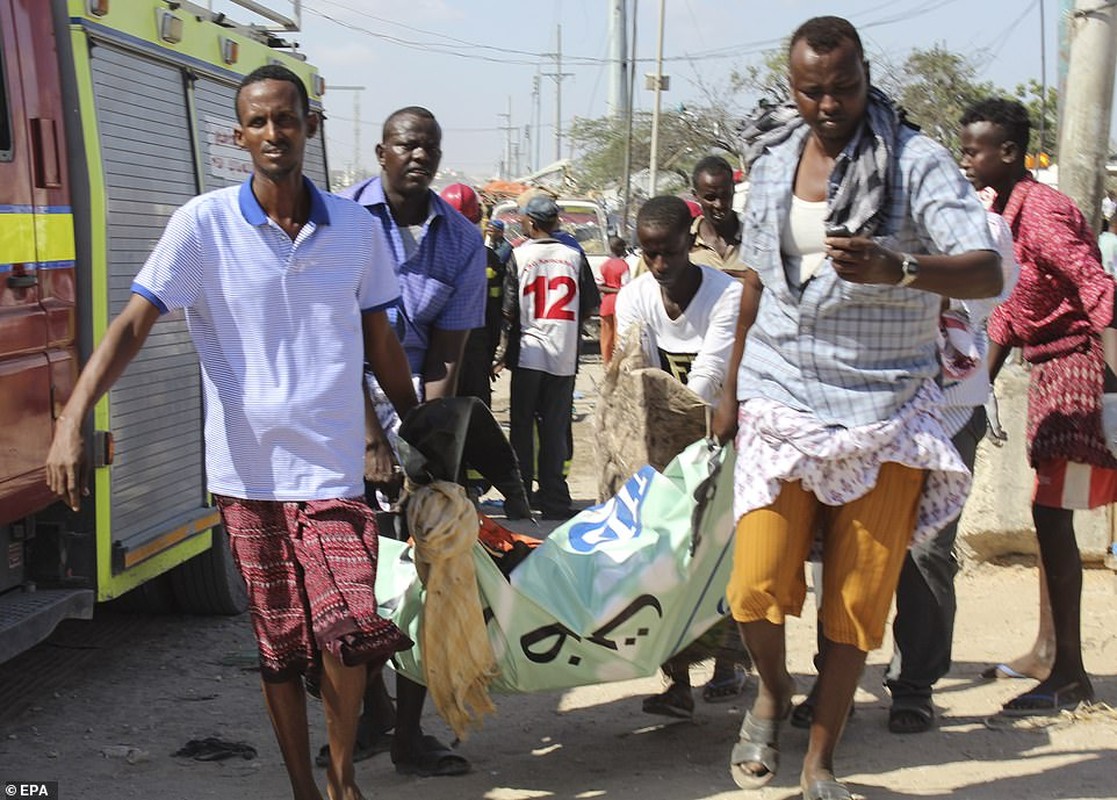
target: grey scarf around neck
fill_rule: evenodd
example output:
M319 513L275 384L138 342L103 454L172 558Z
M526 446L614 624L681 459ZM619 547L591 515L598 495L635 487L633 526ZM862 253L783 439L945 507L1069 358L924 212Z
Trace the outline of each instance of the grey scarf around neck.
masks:
M856 235L872 236L881 225L888 208L888 196L895 149L901 128L907 126L917 130L885 94L875 87L870 86L864 124L861 131L837 159L831 176L826 221L827 227L844 226ZM762 106L745 123L740 134L743 159L748 169L767 150L785 141L805 123L794 104L778 106Z

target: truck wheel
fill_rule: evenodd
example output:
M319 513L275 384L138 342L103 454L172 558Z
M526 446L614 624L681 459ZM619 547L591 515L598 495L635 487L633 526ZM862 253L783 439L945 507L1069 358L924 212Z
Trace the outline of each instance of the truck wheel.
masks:
M176 597L168 574L164 573L151 579L113 600L111 604L112 608L127 613L168 614L176 612L178 608Z
M169 573L172 588L180 609L185 613L229 616L242 613L248 608L248 601L246 587L229 550L227 537L222 526L213 528L211 548L177 567Z

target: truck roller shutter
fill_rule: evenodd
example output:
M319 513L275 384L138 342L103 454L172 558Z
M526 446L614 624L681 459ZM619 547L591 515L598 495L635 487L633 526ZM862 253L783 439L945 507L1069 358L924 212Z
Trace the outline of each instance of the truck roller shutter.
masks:
M108 287L110 316L115 316L130 299L130 286L174 210L198 193L183 72L175 67L101 42L91 49L94 91L107 194ZM112 469L111 522L113 544L126 552L200 517L206 504L199 367L182 313L178 311L161 319L152 330L149 340L111 392L111 428L116 438L116 459Z
M194 99L199 128L199 140L202 147L204 192L243 182L251 173L251 159L248 153L236 147L232 142L232 132L236 121L234 105L236 86L219 82L201 74L194 83ZM318 134L307 142L304 158L304 172L322 191L327 188L326 162L323 147L324 135L321 128Z

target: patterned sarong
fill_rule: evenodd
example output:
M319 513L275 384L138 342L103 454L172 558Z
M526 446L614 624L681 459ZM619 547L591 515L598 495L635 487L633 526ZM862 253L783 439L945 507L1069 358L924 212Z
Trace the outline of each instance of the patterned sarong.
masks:
M377 555L377 531L374 514L363 499L336 499L300 502L256 501L217 496L216 500L228 535L232 554L246 583L254 629L258 641L261 675L265 681L282 682L301 674L317 679L321 664L321 650L327 650L347 666L384 663L394 652L412 647L412 641L391 622L378 616L374 590Z

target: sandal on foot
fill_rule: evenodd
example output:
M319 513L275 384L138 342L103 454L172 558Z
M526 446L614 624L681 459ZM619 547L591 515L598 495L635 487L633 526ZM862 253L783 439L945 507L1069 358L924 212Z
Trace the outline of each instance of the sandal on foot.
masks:
M810 696L793 709L790 716L790 724L794 727L802 729L809 729L813 723L814 705L814 700ZM855 705L851 703L847 719L853 717L855 713Z
M689 688L681 689L676 685L672 685L662 693L644 698L642 705L642 709L645 713L685 720L693 719L693 701L691 697Z
M845 785L836 780L829 779L815 781L801 787L803 800L853 800L853 795Z
M1051 691L1034 691L1022 694L1004 704L1001 714L1010 717L1022 717L1056 715L1065 710L1072 710L1082 703L1091 703L1095 700L1092 690L1078 681L1074 681L1057 690Z
M702 687L702 698L705 703L722 703L734 700L742 695L746 686L748 677L747 673L739 668L735 668L733 674L719 678L715 676Z
M738 740L732 750L730 764L730 773L736 785L743 789L758 789L769 783L777 775L779 763L778 737L783 718L770 720L756 718L750 710L746 715L739 731ZM759 764L765 771L757 774L745 768L745 764Z
M368 737L361 736L359 731L357 740L354 745L353 759L354 763L366 760L374 756L391 750L394 735L390 732L371 732ZM316 766L324 768L329 766L330 756L330 748L327 743L321 747L315 759Z
M933 726L934 720L934 710L929 699L914 699L894 700L889 712L888 725L888 731L897 734L907 734L928 732Z
M410 754L410 760L393 760L397 774L414 775L420 777L432 777L455 776L467 774L471 769L471 764L466 758L456 753L433 736L425 735L421 737L422 749L418 754Z

